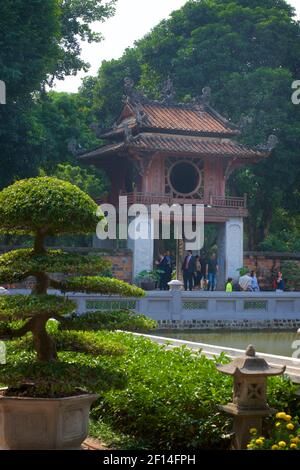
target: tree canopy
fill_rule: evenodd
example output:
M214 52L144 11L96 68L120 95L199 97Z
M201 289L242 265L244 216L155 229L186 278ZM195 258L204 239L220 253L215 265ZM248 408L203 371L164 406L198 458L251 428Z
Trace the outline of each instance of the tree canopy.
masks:
M80 126L77 119L72 127L68 122L68 128L62 125L62 113L58 116L56 103L50 104L45 97L45 84L53 84L54 79L63 79L66 75L75 74L80 70L88 70L88 65L81 58L81 41L101 41L101 35L93 32L91 25L94 21L103 21L113 15L115 0L0 0L0 79L5 82L7 93L6 105L0 107L0 145L1 149L0 162L1 166L0 187L4 187L16 179L37 175L39 166L50 159L49 153L54 150L53 160L59 152L58 164L61 160L63 151L66 159L67 139L76 138L76 131ZM54 134L59 130L56 135L60 143L54 143ZM93 139L91 131L89 139Z

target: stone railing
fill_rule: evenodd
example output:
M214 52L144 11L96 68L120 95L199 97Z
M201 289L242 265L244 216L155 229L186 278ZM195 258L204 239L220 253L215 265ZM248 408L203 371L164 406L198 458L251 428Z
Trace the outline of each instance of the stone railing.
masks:
M148 292L144 298L137 299L123 298L115 296L106 296L76 293L68 294L68 298L75 300L77 304L77 313L82 314L95 311L104 311L126 309L131 309L137 312L148 316L158 322L160 328L209 329L220 329L224 328L233 329L290 329L294 330L300 327L300 292L287 292L283 293L267 292L251 293L235 292L231 293L217 292L187 292L179 290L162 292L158 291ZM24 290L12 289L10 293L27 293L30 291Z

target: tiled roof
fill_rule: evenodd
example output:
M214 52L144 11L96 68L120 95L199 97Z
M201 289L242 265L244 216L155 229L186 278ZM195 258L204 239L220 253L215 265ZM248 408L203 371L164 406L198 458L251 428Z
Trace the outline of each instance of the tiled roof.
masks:
M192 137L188 136L172 135L143 133L138 135L131 143L132 146L147 150L156 150L180 153L192 153L204 155L236 156L248 158L246 157L264 156L261 152L255 150L229 139Z
M192 154L204 156L236 157L243 158L261 158L267 156L267 153L253 149L230 139L218 138L209 138L181 135L170 135L155 133L141 133L127 141L116 144L107 145L101 148L82 156L82 158L87 158L91 159L98 156L116 153L121 153L125 150L130 149L138 149L141 151L158 151L177 154Z
M214 134L225 134L234 135L240 132L236 129L215 113L215 114L208 109L202 110L189 106L175 106L156 104L142 105L146 115L145 120L145 127L178 131Z

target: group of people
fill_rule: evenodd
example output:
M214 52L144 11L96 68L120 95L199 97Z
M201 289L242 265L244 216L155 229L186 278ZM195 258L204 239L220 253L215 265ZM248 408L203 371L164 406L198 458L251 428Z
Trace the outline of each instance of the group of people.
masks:
M246 292L258 292L261 290L260 289L257 277L255 271L251 271L243 275L239 278L239 282L238 282L240 290ZM234 289L233 282L233 278L228 278L225 289L226 292L232 292Z
M198 255L194 256L192 251L188 251L185 257L182 265L182 269L184 285L184 289L192 291L195 288L202 288L206 290L210 290L214 291L216 287L217 277L219 267L218 266L217 256L214 252L209 259L205 259L205 258Z
M209 291L215 291L217 284L217 278L219 270L218 262L216 253L212 253L209 258L199 255L193 255L193 251L188 250L181 267L183 276L184 287L185 291L196 289L201 289ZM176 263L169 250L164 252L155 263L159 277L158 286L160 290L169 290L168 284L172 278L172 273ZM260 286L256 274L257 273L253 270L246 273L239 278L238 284L234 284L233 278L228 278L225 287L225 292L232 292L235 290L240 290L246 292L260 292ZM274 279L273 288L278 292L284 292L284 282L282 272L279 271Z
M260 290L259 284L257 278L255 270L245 274L239 278L239 287L241 291L248 292L259 292ZM283 292L285 287L282 272L279 271L275 277L273 283L273 289L277 292ZM233 292L233 278L228 278L225 288L226 292Z

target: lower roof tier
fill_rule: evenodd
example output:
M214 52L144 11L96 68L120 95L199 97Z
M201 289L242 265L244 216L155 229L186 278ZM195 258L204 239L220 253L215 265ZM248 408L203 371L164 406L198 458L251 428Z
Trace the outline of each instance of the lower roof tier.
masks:
M210 156L227 157L256 160L267 157L270 152L252 148L227 138L210 138L180 135L153 133L141 133L134 137L129 135L125 141L118 143L110 144L80 156L79 159L94 160L109 155L117 154L122 155L129 151L136 151L140 153L159 152L168 154L193 155L204 157Z

